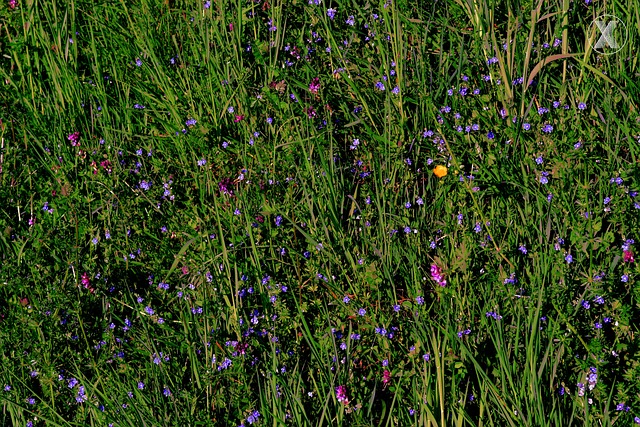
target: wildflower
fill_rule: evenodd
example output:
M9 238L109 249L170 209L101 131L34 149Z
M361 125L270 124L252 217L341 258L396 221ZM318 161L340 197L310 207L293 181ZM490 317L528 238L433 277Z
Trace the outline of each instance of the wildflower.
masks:
M433 169L433 173L439 178L441 178L447 175L447 171L448 171L447 167L442 165L438 165Z
M436 283L442 287L445 287L447 283L445 279L444 279L440 268L436 264L432 264L431 267L431 277Z
M491 317L495 319L496 320L501 320L502 318L502 316L497 313L493 312L486 312L486 317Z
M339 402L345 404L343 405L348 405L349 402L346 393L346 386L342 385L335 388L336 397L338 401Z
M634 262L634 255L632 251L630 250L625 250L623 253L623 258L624 262L628 262L629 263Z
M384 370L383 373L382 383L386 385L387 384L391 381L391 372L388 370Z
M462 338L464 335L468 335L472 332L471 331L470 329L465 329L467 330L459 331L457 334L458 338Z
M73 133L68 135L68 139L71 143L72 146L79 146L80 132L75 132Z
M546 178L549 176L549 172L542 172L542 173L540 176L540 184L548 184L549 182L549 178Z
M319 90L320 86L320 79L317 77L315 77L311 82L309 85L309 89L311 93L317 94Z
M258 417L259 418L261 414L256 410L257 411L253 411L247 418L247 422L250 424L252 424L258 421Z
M327 9L327 16L332 20L333 20L335 16L336 10L335 8L331 8Z
M636 242L632 239L627 239L622 245L621 247L623 251L629 251L632 244L633 244Z

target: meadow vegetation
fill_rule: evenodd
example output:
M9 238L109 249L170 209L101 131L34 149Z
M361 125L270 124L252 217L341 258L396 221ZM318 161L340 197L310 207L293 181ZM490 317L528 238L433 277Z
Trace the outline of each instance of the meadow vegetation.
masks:
M0 424L16 426L322 426L580 426L640 424L640 269L634 257L640 237L639 3L634 1L532 0L213 0L204 2L180 0L2 0L0 22ZM603 33L593 21L605 13L618 19L616 52L593 49Z

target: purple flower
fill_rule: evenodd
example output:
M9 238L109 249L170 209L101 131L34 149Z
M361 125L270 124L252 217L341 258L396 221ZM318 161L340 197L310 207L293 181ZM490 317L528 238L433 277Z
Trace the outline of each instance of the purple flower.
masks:
M311 82L309 85L309 89L311 93L317 94L319 90L320 86L320 79L317 77L315 77Z
M332 8L331 8L327 10L327 16L332 20L334 19L336 11L336 9Z
M549 173L545 171L544 173L543 171L540 177L540 183L543 184L547 184L548 182L548 177Z
M75 132L73 133L68 135L68 139L71 143L72 146L79 146L80 132Z
M247 422L250 424L252 424L258 421L259 416L260 418L260 413L257 411L253 411L247 418Z
M348 405L348 399L346 393L346 386L342 385L335 388L336 397L338 401L339 402L345 404L343 405Z
M436 283L442 287L445 287L447 283L445 279L443 277L441 269L435 264L432 264L430 274L431 272L431 277Z

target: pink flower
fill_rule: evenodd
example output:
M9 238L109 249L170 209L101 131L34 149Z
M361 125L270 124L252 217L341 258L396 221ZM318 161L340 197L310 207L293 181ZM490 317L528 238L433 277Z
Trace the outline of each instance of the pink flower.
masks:
M335 391L337 400L345 405L348 405L349 403L348 399L346 395L346 387L343 385L336 387Z
M15 9L17 5L17 1L15 0L10 0L8 4L10 8L11 9Z
M96 290L92 287L91 288L89 275L86 272L82 274L81 281L82 285L92 293Z
M634 256L633 252L629 250L625 250L623 253L623 258L624 262L634 262Z
M320 86L320 79L317 77L312 80L312 81L309 85L309 89L311 93L316 94L318 93Z
M75 132L73 133L68 135L68 139L71 143L71 145L75 147L80 145L79 142L80 134L79 132Z
M386 384L390 382L391 380L391 372L388 370L384 370L383 374L383 378L382 380L383 384Z
M108 160L104 160L100 162L101 167L110 174L112 171L111 166L111 162Z
M436 264L432 264L431 267L431 277L436 283L442 287L445 287L447 283L445 279L443 277L441 270Z

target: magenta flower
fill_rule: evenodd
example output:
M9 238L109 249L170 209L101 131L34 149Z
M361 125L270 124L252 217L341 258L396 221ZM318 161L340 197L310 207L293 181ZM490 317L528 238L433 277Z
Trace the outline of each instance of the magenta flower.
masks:
M625 250L623 253L623 258L624 262L630 262L628 263L634 262L634 256L633 252L629 250Z
M343 385L336 387L335 391L337 400L345 405L348 405L349 401L346 395L346 387Z
M311 82L309 85L309 89L311 93L316 94L318 93L320 86L320 79L317 77L315 77Z
M81 284L92 293L96 292L95 291L95 289L91 286L90 281L90 279L88 273L84 272L81 278Z
M445 287L447 283L445 279L443 277L441 269L436 264L432 264L431 267L431 277L436 283L442 287Z
M391 381L391 372L388 370L384 370L383 375L382 381L385 385Z
M80 133L79 132L75 132L73 133L68 135L68 140L70 141L72 146L79 146Z

